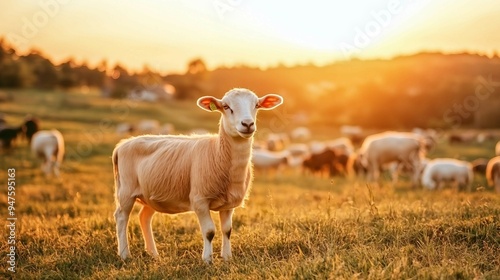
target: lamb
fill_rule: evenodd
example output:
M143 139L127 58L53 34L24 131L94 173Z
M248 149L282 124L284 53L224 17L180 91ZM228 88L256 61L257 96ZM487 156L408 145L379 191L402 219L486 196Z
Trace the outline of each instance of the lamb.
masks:
M432 190L441 188L443 183L448 182L453 182L457 185L459 190L471 185L473 178L472 166L469 162L448 158L438 158L428 161L422 174L422 185L426 188Z
M253 177L251 160L253 136L256 129L256 115L258 110L270 110L282 104L283 100L279 95L269 94L259 98L249 89L236 88L227 92L221 100L210 96L200 97L197 102L198 106L207 111L216 111L222 114L219 125L219 133L214 135L192 135L188 136L156 135L146 135L129 138L118 143L112 154L112 160L114 173L116 205L115 217L118 241L118 254L124 260L130 255L127 237L127 227L130 213L136 201L143 205L139 215L146 251L157 259L158 255L151 227L152 218L155 212L173 214L194 211L198 218L204 243L202 258L207 264L212 262L212 243L215 233L215 227L209 211L219 211L221 230L223 234L221 255L224 260L229 260L231 256L230 238L234 208L242 206L249 193Z
M493 186L494 187L496 192L500 194L500 156L495 156L497 157L492 158L488 163L486 171L486 176L488 183L489 186Z
M60 168L64 155L65 151L64 140L62 135L59 131L55 130L40 130L33 135L31 143L31 149L33 154L43 160L41 168L44 173L48 175L52 173L59 178L60 174Z
M425 153L425 144L419 137L412 133L394 132L389 132L391 131L368 136L363 143L359 151L359 155L361 163L367 170L368 181L377 181L380 175L380 171L384 165L394 162L410 166L413 171L412 179L412 183L415 188L418 184L421 162ZM397 182L397 171L393 175L393 182Z

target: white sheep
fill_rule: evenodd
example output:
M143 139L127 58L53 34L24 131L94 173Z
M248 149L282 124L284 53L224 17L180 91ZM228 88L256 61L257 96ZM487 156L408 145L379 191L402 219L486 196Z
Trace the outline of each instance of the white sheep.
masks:
M291 137L293 140L300 141L306 141L310 139L312 134L310 130L306 127L297 127L291 131Z
M309 155L310 151L308 146L307 144L297 143L292 143L294 144L290 144L286 149L292 156L297 157L304 157L308 155Z
M147 135L130 138L119 142L113 152L112 158L115 181L116 203L115 219L117 224L118 253L123 260L129 256L129 249L127 237L127 227L130 213L136 201L143 205L139 215L146 251L156 258L158 254L152 232L151 221L155 212L173 214L194 211L198 218L204 243L202 259L209 264L212 259L212 242L215 232L215 226L209 212L218 210L223 234L221 255L225 261L231 257L230 237L232 226L232 217L234 208L241 206L248 195L253 177L251 160L253 135L256 129L256 114L259 109L268 110L279 106L283 101L281 96L272 94L259 98L249 89L232 89L221 99L209 96L198 98L197 105L207 111L216 111L222 114L220 121L218 134L182 136L162 135Z
M263 171L267 173L270 170L278 170L288 163L288 158L290 157L290 153L288 151L274 152L263 149L258 150L253 150L252 155L252 161L254 169Z
M286 133L270 133L267 137L267 149L271 151L280 151L284 150L286 146L290 143L290 139Z
M316 141L313 141L309 142L309 150L311 154L319 154L323 152L328 148L325 142L314 140Z
M500 194L500 156L497 156L488 161L486 172L486 176L488 183L488 185L494 187L496 192Z
M346 156L350 156L354 151L354 147L352 142L349 138L345 137L341 137L326 142L326 146L334 151L338 154L345 154Z
M160 123L158 120L150 119L146 119L139 122L136 127L137 127L137 131L141 134L156 134L159 132L160 128Z
M48 175L52 173L59 178L60 174L60 168L64 155L65 151L64 140L62 135L59 131L55 130L40 130L33 135L31 143L31 149L33 154L43 160L41 168L44 173Z
M468 162L449 158L439 158L430 160L427 162L423 171L421 181L423 186L428 189L432 190L441 188L445 182L453 182L457 185L458 189L463 189L472 183L473 177L472 165Z
M417 186L420 172L420 164L425 152L424 143L420 138L412 133L396 132L387 132L370 135L366 138L358 152L361 164L367 169L367 176L370 181L374 181L378 180L382 168L393 162L410 166L413 171L412 180L413 187ZM393 182L397 182L397 171L393 175Z
M118 123L116 127L116 133L118 136L122 136L127 135L133 132L135 128L134 127L132 124L128 123Z
M172 134L175 132L175 126L173 124L169 123L166 123L162 125L159 130L159 134L165 134L163 135Z

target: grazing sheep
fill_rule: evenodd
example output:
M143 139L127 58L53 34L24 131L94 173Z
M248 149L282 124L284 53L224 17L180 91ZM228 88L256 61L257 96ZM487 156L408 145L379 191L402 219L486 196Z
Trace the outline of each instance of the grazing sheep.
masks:
M363 143L359 151L362 165L367 168L368 174L368 180L373 181L377 181L380 175L380 170L386 165L393 162L401 164L409 165L413 171L412 179L412 183L415 188L418 184L421 161L425 152L424 143L421 138L412 133L394 132L386 132L368 136ZM393 182L397 182L397 171L393 176Z
M496 192L500 194L500 156L495 156L497 157L492 158L488 163L486 171L486 176L488 183L488 185L494 187Z
M119 142L113 152L112 158L115 181L116 199L116 209L115 214L118 242L118 253L123 260L129 256L129 249L127 237L127 227L130 213L136 201L143 205L139 214L146 250L156 258L158 255L151 227L152 218L155 212L173 214L194 211L198 218L204 243L202 259L209 264L212 259L212 242L215 232L215 227L209 211L219 211L221 229L223 233L221 254L224 260L228 260L231 256L230 238L234 208L240 206L248 195L253 175L251 161L253 135L256 130L256 114L259 109L270 110L282 104L282 96L271 94L259 98L249 89L232 89L221 99L209 96L198 98L197 105L207 111L217 111L222 114L219 125L219 133L214 135L173 136L169 135L147 135L130 138Z
M326 146L336 152L340 154L344 154L348 156L350 156L353 152L354 154L354 147L352 142L349 138L345 137L342 137L326 142Z
M311 154L319 154L327 150L327 146L326 143L319 141L311 141L309 144L309 149Z
M160 128L160 124L158 120L147 119L140 121L137 125L137 129L140 134L154 134L158 133Z
M288 135L285 133L270 133L267 137L267 149L270 151L280 151L284 150L287 145L288 145L290 141Z
M278 152L274 152L266 150L254 150L252 153L252 160L253 166L255 170L261 170L266 172L272 169L277 170L288 163L288 158L290 157L290 153L287 151Z
M0 136L1 146L3 149L7 149L11 148L12 144L12 143L23 131L22 127L2 127L4 128L0 128Z
M40 128L39 120L36 118L31 116L27 116L23 125L22 128L24 132L29 144L30 144L33 136Z
M485 158L479 158L477 159L472 161L471 163L473 172L476 173L483 175L485 175L487 166L489 160Z
M309 154L309 147L305 144L297 143L293 143L295 144L291 144L285 149L294 157L303 157Z
M55 130L42 130L34 133L31 143L31 149L33 154L43 160L41 167L43 172L48 175L52 173L58 177L60 176L60 167L65 153L64 140L62 135L59 131Z
M340 133L344 136L348 137L353 143L357 144L362 142L364 138L363 129L359 126L344 125L340 127Z
M311 131L306 127L298 127L294 129L293 129L291 133L291 137L293 140L300 141L306 141L310 139L311 137Z
M116 132L118 136L122 136L133 133L135 131L135 127L132 124L128 123L118 123L116 127Z
M421 181L423 186L428 189L432 190L441 188L444 183L449 182L453 182L457 185L459 190L464 189L472 184L473 176L472 166L469 162L448 158L436 158L438 159L429 160L424 168Z
M335 164L336 156L335 152L329 149L327 149L320 153L311 154L309 158L308 158L303 161L303 165L304 169L309 169L313 173L322 173L323 170L327 169L331 178L339 173L335 168Z
M367 167L363 165L362 160L361 162L362 157L360 157L358 153L354 152L349 157L347 163L347 174L352 178L357 175L359 177L366 177L368 173Z
M464 132L462 133L453 133L448 136L448 140L450 144L461 143L469 143L474 142L474 141L476 138L477 137L475 133L471 132Z
M172 134L175 132L175 128L173 124L169 123L166 123L162 125L159 131L160 134L165 134L163 135Z
M431 150L436 146L438 138L438 134L436 130L432 129L426 129L426 130L419 128L415 128L412 130L412 134L413 133L421 137L422 137L423 140L425 144L426 151L430 151Z

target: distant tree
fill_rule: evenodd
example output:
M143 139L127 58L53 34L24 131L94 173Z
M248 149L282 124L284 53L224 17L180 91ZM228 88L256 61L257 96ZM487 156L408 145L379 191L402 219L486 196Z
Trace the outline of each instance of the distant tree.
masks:
M59 70L59 85L64 88L69 88L74 87L78 85L78 79L77 74L74 68L75 63L74 63L71 59L67 61L58 66Z
M58 83L58 76L57 71L55 67L51 61L45 57L40 52L36 50L32 50L28 55L21 57L21 60L27 64L30 68L33 74L36 78L32 86L38 88L48 89L56 87Z
M113 84L113 88L111 92L111 97L116 98L125 98L131 90L139 86L140 84L137 77L129 74L127 70L121 65L117 64L113 69L111 75L112 80Z
M205 62L200 58L197 58L190 61L189 60L188 66L187 73L190 74L194 75L203 73L207 70Z

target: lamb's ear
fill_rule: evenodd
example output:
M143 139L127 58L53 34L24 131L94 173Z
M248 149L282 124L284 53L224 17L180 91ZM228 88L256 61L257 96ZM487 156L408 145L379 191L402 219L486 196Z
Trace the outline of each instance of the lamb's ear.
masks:
M283 99L281 96L274 94L268 94L258 99L258 107L259 109L268 110L273 109L282 104L283 103Z
M209 96L205 96L200 98L197 100L197 105L204 110L212 112L213 111L222 111L222 105L221 100L218 99L214 97Z

